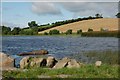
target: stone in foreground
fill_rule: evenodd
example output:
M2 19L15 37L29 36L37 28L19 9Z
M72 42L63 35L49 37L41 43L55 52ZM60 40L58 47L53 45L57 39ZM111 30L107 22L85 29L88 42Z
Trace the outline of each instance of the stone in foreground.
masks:
M27 56L23 58L22 59L20 62L20 68L24 69L25 68L28 66L30 57L28 56Z
M66 57L61 60L59 61L58 62L53 68L57 69L66 67L68 64L68 63L70 60L70 59Z
M95 64L95 66L100 67L102 63L102 61L96 61Z
M32 60L30 62L30 67L35 67L33 66L40 67L46 66L46 62L47 64L46 59L42 58L32 58Z
M74 59L71 59L68 63L67 68L79 68L80 66L78 62Z
M57 62L57 61L54 57L50 56L47 58L47 62L46 66L52 68Z
M0 52L0 68L1 66L3 70L10 69L16 68L15 67L15 59L12 58L8 55L2 52Z

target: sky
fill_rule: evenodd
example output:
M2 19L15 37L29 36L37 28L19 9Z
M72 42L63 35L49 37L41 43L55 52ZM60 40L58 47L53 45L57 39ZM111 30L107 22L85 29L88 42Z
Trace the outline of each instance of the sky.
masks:
M41 2L43 1L36 1L35 3L35 0L29 1L25 0L27 1L9 0L3 0L2 2L1 9L2 21L2 25L5 25L12 28L15 27L19 27L24 28L22 27L27 27L28 22L32 21L36 21L39 25L50 23L52 23L58 21L65 20L82 17L94 16L98 13L103 15L103 17L108 18L114 18L117 16L115 16L118 12L118 4L117 0L115 1L117 2L95 2L91 2L88 0L83 0L87 2L71 1L72 2L55 1L47 1Z

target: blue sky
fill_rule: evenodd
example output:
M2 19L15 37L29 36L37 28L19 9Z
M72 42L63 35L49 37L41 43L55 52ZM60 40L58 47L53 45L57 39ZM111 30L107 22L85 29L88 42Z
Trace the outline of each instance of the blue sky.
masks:
M75 18L82 17L93 16L97 13L99 13L103 15L103 17L115 18L115 15L118 11L118 3L116 2L2 2L2 24L8 26L12 28L15 27L22 27L20 28L26 27L28 22L32 21L36 21L39 24L43 24L50 23L58 21L70 19Z

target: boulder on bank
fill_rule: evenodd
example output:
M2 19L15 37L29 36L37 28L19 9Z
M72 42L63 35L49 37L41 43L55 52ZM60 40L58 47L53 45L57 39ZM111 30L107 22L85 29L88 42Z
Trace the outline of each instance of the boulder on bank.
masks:
M47 61L45 60L47 59L41 58L33 58L30 62L30 67L35 67L33 66L40 67L46 66Z
M59 61L58 62L53 68L57 68L55 69L67 67L68 68L79 68L80 66L80 64L74 59L70 59L66 57L61 60Z
M66 57L61 60L59 61L58 62L53 68L57 69L66 67L68 64L68 63L70 60L70 59Z
M0 52L0 67L2 67L2 69L8 69L9 68L10 69L15 68L15 59L12 58L8 55L2 52Z
M43 55L48 54L48 51L46 50L34 50L36 51L28 52L24 52L17 55L21 56L32 55Z
M96 61L95 64L96 67L100 67L102 63L102 61Z
M75 59L71 59L68 63L67 67L70 68L79 68L80 66L80 65Z
M47 62L46 66L52 68L57 62L57 60L53 57L51 56L47 58Z
M26 68L39 67L46 67L56 69L67 67L68 68L79 68L80 66L80 65L75 59L71 59L66 57L61 60L59 60L57 61L54 57L50 56L46 59L46 58L32 57L26 56L28 57L24 57L20 62L20 68L23 68L21 69Z
M28 56L27 56L23 58L22 59L20 62L20 68L22 68L22 69L27 67L29 64L30 59L29 61L30 57Z

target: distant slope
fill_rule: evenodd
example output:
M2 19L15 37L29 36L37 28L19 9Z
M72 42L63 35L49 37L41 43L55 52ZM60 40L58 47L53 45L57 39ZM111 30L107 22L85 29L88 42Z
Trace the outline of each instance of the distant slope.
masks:
M101 19L87 20L75 22L73 23L63 25L49 29L39 32L39 34L41 34L45 32L49 32L51 30L55 29L59 30L59 31L64 33L65 32L69 29L72 29L75 34L77 31L77 30L82 29L83 32L87 32L88 28L91 28L95 31L100 31L101 28L104 28L110 30L108 31L113 31L118 30L118 18L103 18Z

